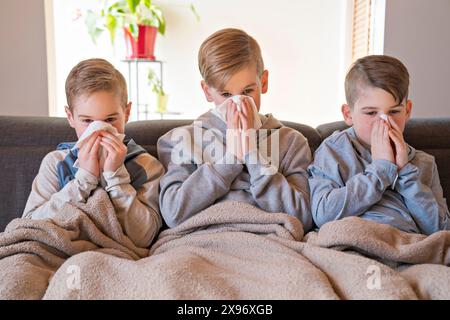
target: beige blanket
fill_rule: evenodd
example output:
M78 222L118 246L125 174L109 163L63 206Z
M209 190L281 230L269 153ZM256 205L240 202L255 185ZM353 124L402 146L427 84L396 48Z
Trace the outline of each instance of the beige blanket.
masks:
M46 220L14 219L0 235L0 299L38 299L42 298L55 271L60 270L61 265L70 257L85 251L94 251L107 253L111 257L115 256L130 260L135 260L148 255L148 250L136 247L129 238L125 236L115 214L115 210L105 190L98 188L86 203L70 204L53 200L51 210L55 218ZM67 281L68 287L76 287L77 267L72 267L67 270L67 277L71 276Z
M441 232L428 237L404 233L393 228L354 218L350 218L327 224L317 233L310 233L305 238L300 221L282 213L267 213L247 204L236 202L224 202L208 208L174 229L163 231L153 246L149 257L136 261L116 257L106 253L90 251L73 256L62 264L52 278L44 298L49 299L418 299L431 299L450 298L450 277L449 256L450 232ZM79 271L74 281L72 270Z

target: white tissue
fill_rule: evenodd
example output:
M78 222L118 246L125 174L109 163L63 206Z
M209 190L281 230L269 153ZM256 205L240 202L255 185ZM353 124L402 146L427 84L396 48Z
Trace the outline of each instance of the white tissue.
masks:
M242 111L241 107L241 103L242 103L241 97L240 95L236 95L236 96L231 97L232 101L236 104L238 112L241 112ZM254 103L253 100L252 103Z
M380 118L387 122L388 120L388 116L385 114L380 114Z
M102 121L93 121L85 130L75 145L73 149L77 148L81 148L86 142L88 137L89 137L95 132L103 130L109 132L117 137L118 137L122 142L125 136L124 134L119 134L116 128L110 124L106 122ZM101 146L100 146L98 155L99 159L100 167L102 168L107 155L107 151ZM74 168L79 168L78 163L78 158L74 164Z
M257 129L261 128L262 124L256 106L252 97L243 95L236 95L227 99L221 104L217 106L213 109L213 113L217 115L220 118L226 123L227 104L229 100L231 100L236 104L238 112L242 112L241 105L242 105L242 101L244 98L247 99L252 107L253 112L255 129Z

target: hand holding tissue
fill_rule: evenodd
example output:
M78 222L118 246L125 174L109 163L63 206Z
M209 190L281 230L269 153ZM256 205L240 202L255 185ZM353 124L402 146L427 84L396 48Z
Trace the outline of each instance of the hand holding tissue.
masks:
M240 113L244 113L243 106L244 108L244 98L250 108L251 116L247 115L247 122L243 124L240 118L239 122L235 128L227 128L226 145L227 153L234 155L239 161L243 162L245 157L248 153L256 148L256 131L262 127L262 123L255 103L252 97L243 95L237 95L229 98L215 108L212 112L227 124L227 107L230 101L234 103L238 112Z
M213 113L221 119L227 124L227 105L230 100L236 105L238 112L242 112L242 108L243 100L244 98L250 105L252 110L254 127L257 130L261 128L262 124L254 101L252 97L243 95L236 95L227 99L221 104L217 106L213 109ZM239 125L242 127L242 124Z
M93 121L86 129L81 136L75 145L73 149L81 149L88 141L90 136L96 132L101 131L105 131L110 133L114 135L122 142L125 136L126 135L118 133L117 129L110 124L106 122L102 121ZM101 172L107 156L107 150L101 146L99 148L98 154L99 166ZM74 167L79 168L79 163L78 159L74 162Z

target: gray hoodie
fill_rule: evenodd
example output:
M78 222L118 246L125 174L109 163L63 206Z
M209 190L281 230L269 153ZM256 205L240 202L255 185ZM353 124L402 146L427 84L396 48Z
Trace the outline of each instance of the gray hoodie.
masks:
M303 223L306 232L312 227L309 199L308 175L306 170L311 161L311 152L306 138L300 132L284 126L271 115L259 115L263 126L258 132L267 132L267 136L258 138L259 150L267 145L268 151L273 150L279 157L279 164L268 164L261 160L249 162L251 155L246 155L244 163L223 164L225 158L230 157L225 148L226 124L218 117L211 110L201 116L191 125L174 129L158 139L158 157L167 171L160 183L160 210L165 221L169 227L174 227L204 209L216 203L227 200L235 200L249 203L269 212L283 212L296 217ZM181 153L185 157L181 163L174 158ZM217 152L211 158L210 151L213 144ZM264 174L264 169L274 169L273 174ZM198 138L196 143L194 136ZM272 155L269 151L268 156Z
M309 167L312 211L314 221L319 227L329 221L336 220L350 216L359 216L364 219L391 225L403 231L418 233L429 234L449 228L449 213L440 183L437 167L433 156L409 146L408 163L397 173L397 166L389 161L383 160L372 161L370 150L366 149L358 140L352 127L341 132L336 132L325 140L316 151L313 164Z

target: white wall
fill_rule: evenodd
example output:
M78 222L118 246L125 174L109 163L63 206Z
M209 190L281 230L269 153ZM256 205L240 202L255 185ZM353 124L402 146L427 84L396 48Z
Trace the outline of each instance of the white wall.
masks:
M235 27L244 29L258 41L261 47L266 67L269 71L269 92L263 96L261 112L272 113L280 119L300 122L312 125L340 119L341 87L344 77L342 65L345 61L343 44L345 40L345 18L346 0L280 0L275 2L267 0L231 0L227 1L213 0L194 0L193 2L201 17L201 22L197 23L186 7L163 6L167 15L168 24L167 35L158 39L157 55L167 61L166 68L167 72L166 79L168 90L173 96L171 106L180 110L190 117L194 117L207 110L211 106L206 103L200 88L200 77L197 64L197 52L203 40L213 32L226 27ZM181 1L164 1L172 3L180 3Z
M387 0L386 8L385 45L385 53L398 57L403 61L409 70L411 78L410 96L413 101L413 117L433 117L450 116L450 107L448 101L448 95L450 91L450 0Z
M270 75L270 89L263 99L263 112L272 112L282 119L297 121L313 125L341 118L338 109L343 97L342 84L346 67L345 46L345 7L348 0L280 0L276 2L264 0L229 1L209 0L192 0L201 16L201 20L198 24L189 10L179 4L189 2L180 0L161 0L168 20L167 36L158 38L157 56L165 61L165 82L167 91L171 94L170 109L184 111L183 117L194 117L208 109L198 85L200 78L197 68L197 49L205 37L220 28L231 26L244 28L260 42ZM395 55L404 61L411 73L411 96L415 102L414 116L450 116L446 98L450 87L450 64L447 59L450 55L450 0L387 0L386 9L385 53ZM44 0L0 0L0 92L2 99L0 106L0 115L48 115L48 110L44 10ZM80 21L72 22L74 8L85 6L92 0L66 0L53 2L65 9L65 14L55 18L65 21L61 36L53 40L64 48L53 61L56 71L55 78L58 114L63 115L65 77L72 66L81 59L94 56L100 56L116 60L119 65L123 53L118 48L115 56L106 36L97 48L87 39L84 23Z
M52 106L50 115L57 116L65 116L64 107L66 105L65 86L65 80L70 71L79 61L94 57L101 57L107 59L119 68L124 66L120 63L121 55L116 53L114 48L110 42L109 37L105 32L105 36L100 38L97 45L92 42L85 27L84 18L77 15L78 12L84 13L87 8L90 8L101 1L83 0L50 0L49 2L51 9L53 15L49 18L53 19L53 30L48 30L48 34L52 41L48 41L53 45L55 51L53 64L53 68L49 68L53 73L54 82L51 83L53 94L56 98L54 101L56 105ZM122 41L116 41L120 44Z
M181 118L194 118L206 111L211 107L204 99L200 86L200 76L197 64L197 51L203 40L212 33L222 28L229 27L242 28L257 39L261 47L266 66L270 73L269 92L263 96L261 112L266 113L273 113L280 119L300 122L315 126L321 123L342 119L339 111L343 96L342 88L347 58L345 49L347 26L345 22L348 0L280 0L275 3L268 0L231 0L227 1L213 0L162 0L157 2L163 8L167 21L167 32L164 37L158 36L156 47L156 58L165 61L164 84L169 96L169 109L182 112ZM65 100L63 84L70 68L82 59L98 55L114 61L117 66L126 73L125 64L120 61L124 56L122 38L118 35L115 56L106 34L97 47L93 46L87 35L83 19L73 22L72 18L75 8L79 7L83 9L92 5L92 0L53 1L55 9L55 26L60 26L55 34L58 105L58 115L63 115L63 107ZM193 2L201 18L199 23L186 5Z
M44 8L44 0L16 0L12 1L0 0L0 41L1 45L0 54L0 115L17 115L48 116L47 72Z

